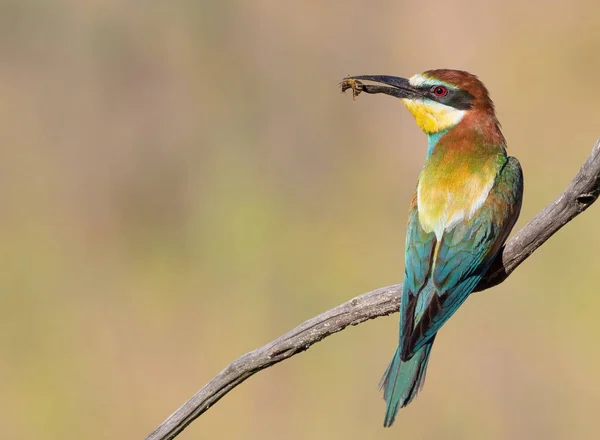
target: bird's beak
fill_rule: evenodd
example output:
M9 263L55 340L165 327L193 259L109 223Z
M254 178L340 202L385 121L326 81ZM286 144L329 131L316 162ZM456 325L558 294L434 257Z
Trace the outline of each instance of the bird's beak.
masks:
M344 78L341 84L342 91L352 88L355 95L361 92L372 94L382 93L397 97L397 98L414 99L422 97L423 95L422 91L411 86L407 79L398 77L383 75L361 75ZM378 85L364 84L360 81L370 81L383 84L386 86Z

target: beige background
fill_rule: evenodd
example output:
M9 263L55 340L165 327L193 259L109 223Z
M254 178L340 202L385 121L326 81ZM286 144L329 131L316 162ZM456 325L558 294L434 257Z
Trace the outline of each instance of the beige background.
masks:
M355 102L339 93L338 81L347 74L391 74L406 76L431 68L462 68L478 74L491 90L511 153L519 158L526 173L524 208L518 228L564 189L600 135L600 37L597 0L447 2L361 1L230 1L0 0L0 390L0 437L8 439L140 439L234 358L270 340L313 315L368 290L402 281L405 215L426 148L426 140L397 99L362 96ZM469 300L438 336L423 395L400 415L392 429L382 429L384 405L376 386L392 354L397 336L397 316L376 320L329 338L306 353L253 377L186 429L180 439L555 439L596 437L600 390L598 259L600 208L596 205L553 238L501 286Z

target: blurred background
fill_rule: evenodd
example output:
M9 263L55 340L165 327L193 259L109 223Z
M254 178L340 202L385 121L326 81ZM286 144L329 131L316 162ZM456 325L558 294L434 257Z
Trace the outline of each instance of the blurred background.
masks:
M402 281L404 233L408 206L425 153L426 141L401 103L387 96L341 96L337 83L348 74L391 74L406 76L432 68L461 68L478 74L491 91L512 154L520 158L526 177L524 206L517 230L564 189L588 155L600 131L598 2L593 0L442 2L374 1L321 2L233 1L1 0L0 5L0 381L0 424L6 440L143 438L234 358L279 336L306 319L366 291ZM597 283L600 207L594 206L551 239L500 286L472 297L438 335L423 393L415 403L402 411L393 429L383 430L384 403L376 386L397 344L397 315L355 326L248 380L186 429L180 439L532 439L593 438L597 433L597 411L600 406L599 292Z

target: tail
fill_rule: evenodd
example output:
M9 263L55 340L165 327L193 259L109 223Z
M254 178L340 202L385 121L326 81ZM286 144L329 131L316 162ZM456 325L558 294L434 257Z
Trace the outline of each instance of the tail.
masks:
M398 347L390 364L386 370L380 383L380 389L384 389L384 397L387 407L383 426L388 427L392 425L400 408L408 405L423 387L429 357L433 343L433 339L425 345L408 361L401 361L400 352L400 347Z

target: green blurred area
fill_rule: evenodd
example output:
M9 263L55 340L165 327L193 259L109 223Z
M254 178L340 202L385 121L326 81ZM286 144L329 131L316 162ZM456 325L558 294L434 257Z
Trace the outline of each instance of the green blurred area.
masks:
M355 102L339 93L338 80L349 74L391 74L406 76L432 68L460 68L477 73L491 90L511 153L520 159L527 179L520 227L565 188L600 135L600 91L595 78L600 67L597 1L467 2L364 2L188 1L154 2L103 0L1 0L0 5L0 229L0 420L6 440L142 438L233 359L271 340L306 319L363 292L401 281L406 213L425 152L425 139L398 100L363 95ZM384 405L376 386L393 353L397 337L397 315L351 328L314 346L310 351L251 378L191 425L179 439L351 439L374 438L435 439L534 439L593 438L597 432L595 415L600 404L600 361L597 281L600 209L595 206L556 235L502 285L470 299L438 336L423 394L402 412L391 430L382 429Z

